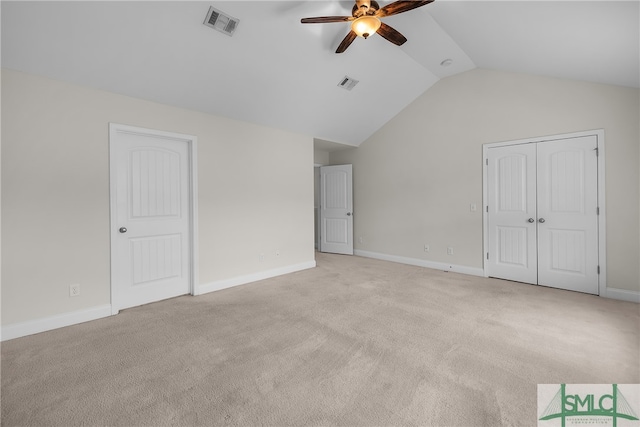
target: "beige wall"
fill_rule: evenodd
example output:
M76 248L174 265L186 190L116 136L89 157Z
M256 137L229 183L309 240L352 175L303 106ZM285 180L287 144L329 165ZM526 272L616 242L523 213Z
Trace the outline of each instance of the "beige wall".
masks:
M476 268L483 268L482 224L482 144L604 128L606 157L607 287L640 291L640 274L637 263L640 258L639 219L640 167L639 91L635 89L477 69L440 81L356 149L333 152L330 159L332 164L353 163L354 169L355 248L361 250ZM454 256L445 254L448 246L454 247ZM479 206L476 212L469 211L471 202ZM430 253L424 253L424 244L430 244Z
M330 161L329 158L329 152L321 150L314 150L314 164L319 165L328 165Z
M117 95L7 70L2 70L2 325L41 318L110 303L110 258L108 126L111 122L194 135L198 137L199 283L203 284L314 261L313 174L313 138ZM75 282L81 284L81 295L70 299L68 287ZM259 253L265 253L264 261L259 260ZM282 254L276 258L276 249Z

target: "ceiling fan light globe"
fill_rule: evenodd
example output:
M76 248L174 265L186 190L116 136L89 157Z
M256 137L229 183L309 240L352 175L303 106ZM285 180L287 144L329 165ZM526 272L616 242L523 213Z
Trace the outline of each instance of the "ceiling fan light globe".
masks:
M375 33L379 29L381 24L380 20L376 17L372 16L362 16L353 21L351 28L357 35L366 39L371 35Z

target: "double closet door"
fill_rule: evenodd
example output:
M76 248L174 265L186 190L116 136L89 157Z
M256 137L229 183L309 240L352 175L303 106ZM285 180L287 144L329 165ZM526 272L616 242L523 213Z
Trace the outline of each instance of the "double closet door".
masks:
M487 266L489 276L533 284L548 286L598 295L599 270L598 261L598 166L597 136L591 135L558 140L487 148L487 191L488 241Z

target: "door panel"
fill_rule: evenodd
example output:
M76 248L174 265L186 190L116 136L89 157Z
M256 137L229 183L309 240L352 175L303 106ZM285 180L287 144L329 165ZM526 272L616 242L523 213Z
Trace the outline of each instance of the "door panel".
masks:
M174 278L182 276L182 238L180 234L175 234L171 235L157 236L130 239L131 249L131 263L133 270L133 280L132 285L138 285L160 280Z
M536 176L535 147L528 144L488 149L488 184L490 188L488 194L489 224L489 251L488 268L490 276L533 284L537 283L536 244L536 224L528 219L536 217L535 197L536 191Z
M190 173L189 169L190 159L189 142L147 133L117 131L113 127L111 136L113 171L115 175L115 206L113 212L112 226L116 230L112 236L113 256L112 276L113 298L112 305L118 310L190 293Z
M180 209L184 197L180 183L180 154L173 151L143 148L130 150L130 166L132 173L130 185L130 211L131 218L145 218L170 217L179 218L181 214Z
M598 294L597 189L597 141L595 136L590 136L550 142L537 143L538 175L538 246L539 284L594 294Z
M320 210L320 221L321 225L320 236L320 251L325 252L344 254L353 254L353 223L352 178L352 165L340 165L320 167L320 189L321 193Z
M530 242L529 231L526 227L502 226L498 226L496 231L497 235L497 239L496 243L497 247L497 263L503 265L507 265L526 269L531 264L528 259L529 250L528 249L528 243Z

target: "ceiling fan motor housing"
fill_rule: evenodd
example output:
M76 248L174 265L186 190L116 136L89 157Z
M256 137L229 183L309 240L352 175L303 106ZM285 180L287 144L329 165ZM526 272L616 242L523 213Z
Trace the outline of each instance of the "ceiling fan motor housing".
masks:
M374 15L379 8L379 4L374 0L356 0L354 7L352 9L352 16L356 18L366 15Z

